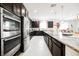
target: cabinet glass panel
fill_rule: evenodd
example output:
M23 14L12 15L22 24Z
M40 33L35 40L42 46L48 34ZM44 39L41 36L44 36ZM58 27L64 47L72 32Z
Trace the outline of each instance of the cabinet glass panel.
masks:
M53 28L53 21L48 21L48 28Z

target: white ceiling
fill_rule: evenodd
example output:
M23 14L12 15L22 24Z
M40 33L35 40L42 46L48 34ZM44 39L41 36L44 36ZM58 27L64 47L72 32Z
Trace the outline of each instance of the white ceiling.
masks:
M56 20L54 19L59 20L63 20L61 19L65 20L68 20L75 19L77 14L79 14L79 4L77 3L62 3L64 4L60 3L57 3L56 6L52 7L50 7L51 3L24 3L25 6L29 12L29 16L34 20ZM63 5L63 9L62 7Z

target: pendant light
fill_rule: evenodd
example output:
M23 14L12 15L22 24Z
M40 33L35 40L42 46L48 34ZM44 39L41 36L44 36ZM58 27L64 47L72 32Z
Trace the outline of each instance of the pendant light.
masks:
M65 19L63 17L63 10L64 6L62 4L61 6L61 20Z

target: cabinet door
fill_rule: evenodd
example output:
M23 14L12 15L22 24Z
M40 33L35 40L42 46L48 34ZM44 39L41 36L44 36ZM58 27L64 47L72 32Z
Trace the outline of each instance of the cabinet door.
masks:
M19 3L14 3L13 6L13 10L16 15L21 16L21 4Z
M32 21L32 28L39 28L39 21Z
M44 39L46 43L46 35L44 35Z
M21 16L25 16L26 18L26 9L24 5L22 3L21 6Z
M1 3L1 6L11 12L13 12L13 4L11 3Z
M65 54L65 45L53 38L52 39L52 48L51 52L52 50L52 55L57 56L64 56Z
M39 21L36 22L36 27L39 28Z
M32 22L32 28L35 28L36 26L35 22L36 23L37 22L33 21Z
M53 55L56 56L61 56L61 48L59 48L54 42L53 44L53 50L52 48L53 52Z
M47 35L45 35L44 38L46 45L47 43Z
M0 15L0 57L1 55L1 13Z
M49 43L48 46L50 51L51 51L52 45L51 37L49 37L49 41L48 39Z
M46 43L48 47L48 35L46 35Z

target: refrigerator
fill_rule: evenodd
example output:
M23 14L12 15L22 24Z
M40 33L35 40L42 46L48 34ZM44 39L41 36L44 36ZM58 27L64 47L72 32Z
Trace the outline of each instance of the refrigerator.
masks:
M24 51L25 51L29 48L30 42L29 29L30 23L29 25L30 22L28 18L29 17L24 17Z
M21 16L21 52L24 52L29 48L30 42L29 29L29 21L28 17Z

